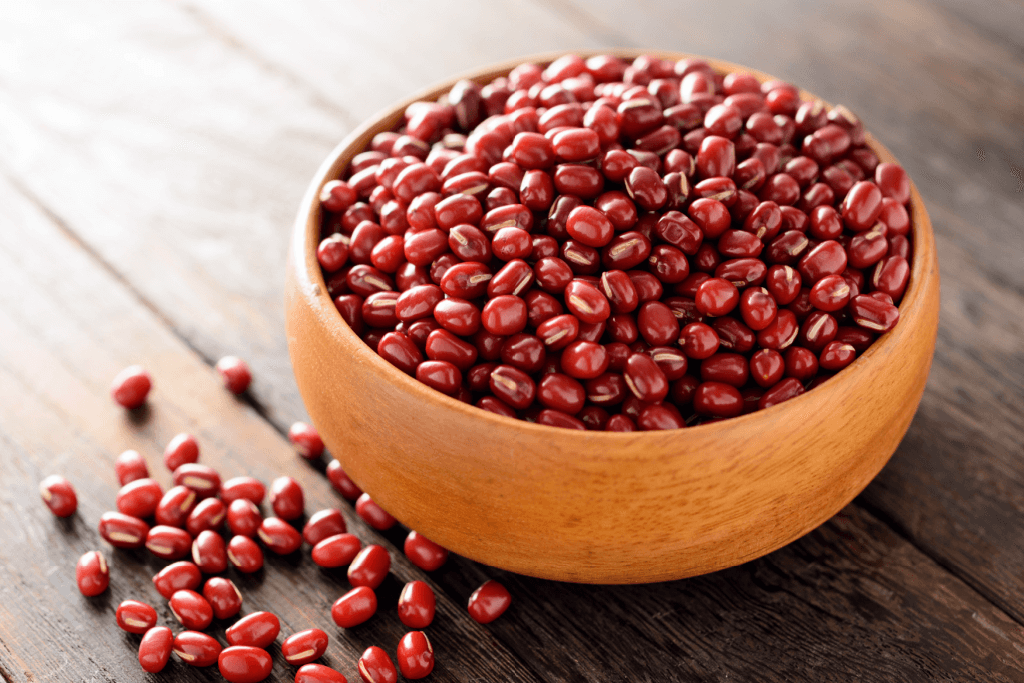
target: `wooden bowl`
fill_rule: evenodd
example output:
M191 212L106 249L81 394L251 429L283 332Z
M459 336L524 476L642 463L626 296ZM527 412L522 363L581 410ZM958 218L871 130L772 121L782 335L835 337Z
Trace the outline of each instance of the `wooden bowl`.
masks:
M305 404L326 445L355 482L401 522L452 551L485 564L540 578L589 583L646 583L703 574L758 558L813 530L853 499L884 466L908 428L923 393L934 349L939 314L939 274L932 228L916 186L912 190L911 210L914 254L909 285L900 307L901 322L858 359L820 387L772 408L718 423L670 431L619 433L565 430L507 418L467 405L429 388L384 361L349 329L331 302L315 256L321 220L318 195L322 183L340 176L351 158L366 147L374 134L394 128L410 101L435 98L451 89L456 77L381 112L349 135L321 166L304 197L292 237L286 288L287 335L295 376ZM480 69L465 76L482 83L506 74L520 61L549 62L558 55L543 55ZM722 73L742 69L767 80L770 76L730 64L707 60ZM894 157L871 138L869 144L883 161ZM618 51L619 56L634 58L640 51ZM656 53L675 60L689 55Z

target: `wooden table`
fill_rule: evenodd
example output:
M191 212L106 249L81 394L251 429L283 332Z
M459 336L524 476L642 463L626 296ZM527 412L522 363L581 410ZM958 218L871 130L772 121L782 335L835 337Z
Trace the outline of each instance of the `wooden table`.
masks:
M162 485L171 482L158 454L180 430L198 435L204 459L226 475L293 476L305 486L307 511L339 505L357 535L391 549L395 570L380 591L381 615L349 633L333 627L327 612L348 582L302 557L269 557L263 573L233 576L245 595L245 612L268 608L280 615L285 633L320 625L332 636L325 661L356 682L355 659L371 643L393 652L404 629L393 610L402 583L417 578L429 581L438 595L438 616L429 631L439 656L434 681L1024 681L1024 177L1024 11L1019 3L892 0L861 3L630 3L582 0L406 3L66 2L39 0L7 8L0 29L0 611L0 677L5 681L148 681L135 662L138 639L115 628L114 609L128 597L151 601L169 626L174 619L148 579L162 565L146 552L113 550L99 538L95 525L118 491L111 462L126 447L143 451ZM287 235L301 194L320 160L360 119L410 92L480 64L541 51L640 45L705 54L763 69L853 109L905 165L923 194L935 226L943 277L941 327L929 386L909 432L889 465L864 493L822 528L760 560L704 577L658 585L611 587L568 585L514 576L455 557L429 577L408 563L401 551L403 532L373 533L334 492L320 472L295 456L282 433L305 413L292 379L283 331L282 286ZM156 377L148 408L130 415L109 401L108 386L116 371L139 361ZM487 577L498 577L513 593L513 608L489 627L475 624L464 611L468 594ZM77 515L59 521L38 501L37 483L55 471L73 480L81 496ZM111 589L87 600L74 587L74 561L96 547L112 561ZM239 401L224 391L211 365L226 353L244 356L255 370L251 396ZM161 680L219 680L216 669L196 670L174 661ZM294 678L275 645L274 681Z

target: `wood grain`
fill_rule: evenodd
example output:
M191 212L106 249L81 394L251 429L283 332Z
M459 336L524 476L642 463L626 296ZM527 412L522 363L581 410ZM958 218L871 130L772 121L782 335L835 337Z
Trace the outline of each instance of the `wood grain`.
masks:
M0 25L0 169L67 227L89 255L131 291L111 290L85 307L73 282L61 291L89 335L137 335L105 300L113 295L169 329L208 362L228 352L244 355L257 368L254 395L279 431L304 413L287 365L280 295L287 231L305 184L327 152L364 116L426 84L483 63L539 50L633 44L700 52L768 70L852 108L910 170L932 214L943 273L943 299L936 359L920 411L891 463L857 502L888 523L907 541L1024 623L1023 477L1021 473L1024 279L1021 118L1024 60L1019 45L1020 7L1008 2L773 3L655 4L575 2L487 4L487 12L458 3L433 3L430 10L306 2L285 18L273 5L224 1L192 3L21 3ZM544 604L537 612L514 609L481 636L489 644L505 642L547 680L579 679L573 667L607 668L609 679L735 680L741 668L794 671L789 680L851 680L832 655L853 627L846 609L807 608L837 634L826 643L788 623L756 630L757 599L738 591L687 596L724 606L656 619L658 655L626 660L645 630L620 619L636 610L628 604L589 612L585 631L574 630L575 617L599 592L569 603L544 596L571 593L571 587L526 583ZM61 617L67 601L47 596L51 579L37 551L23 551L41 569L26 571L27 583L4 583L0 675L20 682L53 668L57 680L135 680L131 647L102 640L112 615ZM83 391L6 402L0 448L0 505L7 529L27 525L36 548L56 531L35 497L35 476L26 463L53 462L70 468L89 449L111 458L121 444L93 446L74 416L91 409ZM22 219L10 201L0 235L18 259L31 259L38 278L3 293L0 315L17 309L32 354L47 341L56 351L30 366L0 341L0 364L24 373L20 385L5 374L0 393L81 371L81 338L36 322L24 293L63 283L68 265L48 261L49 244L32 257L20 243L37 222ZM882 641L861 641L871 680L922 680L923 674L893 675L917 642L901 640L898 614L908 602L994 636L981 650L951 651L950 661L996 662L1017 652L984 608L942 612L914 567L893 579L896 618ZM166 424L157 412L149 454L183 425L207 421L206 441L232 443L247 463L260 460L208 417L183 411ZM436 578L459 601L483 574L471 563L455 561ZM834 581L823 573L804 590L830 601L867 569L844 563ZM862 546L883 531L871 523L864 532L823 536L829 555ZM423 27L448 25L464 13L481 36L451 31L441 41ZM134 356L124 345L119 357L94 370L97 396L103 395L108 375ZM800 542L786 549L812 573L819 562ZM766 604L798 591L799 582L782 581L762 600ZM24 403L54 411L59 417L41 422ZM459 672L460 681L476 678L474 663ZM176 677L212 677L178 667ZM50 648L53 641L68 643L66 656ZM650 604L669 599L652 588ZM553 629L532 635L539 620ZM562 643L582 643L589 655ZM5 554L0 571L12 576ZM113 672L108 657L123 657Z
M216 372L192 352L87 253L4 180L0 183L0 322L0 471L5 479L0 498L0 528L5 529L0 552L0 673L7 681L138 681L137 647L140 637L124 634L114 623L114 610L123 599L139 599L156 606L162 624L181 630L150 578L165 564L144 551L115 550L101 540L95 527L102 512L113 508L118 487L112 464L118 452L134 447L147 457L151 474L166 488L173 484L159 456L169 438L184 429L198 436L202 462L217 468L224 478L247 473L267 483L281 474L295 477L304 488L307 514L328 507L340 507L351 531L365 542L385 545L393 559L391 575L378 590L380 613L366 626L343 632L330 619L330 606L349 586L343 570L322 570L309 560L308 549L283 558L268 553L264 570L250 576L228 571L244 595L243 613L269 609L281 618L283 636L315 625L327 631L332 641L323 661L357 681L356 659L372 643L392 652L407 628L400 623L395 607L403 583L417 578L432 583L438 598L437 616L429 631L440 658L431 680L458 681L480 676L495 680L536 681L532 672L404 557L394 534L388 539L370 530L332 490L320 471L299 458L267 421L224 389ZM155 379L147 407L127 413L109 399L109 378L131 362L143 362ZM82 598L75 584L75 563L82 552L101 549L111 566L111 589L94 599ZM55 518L38 498L38 481L58 471L76 486L80 502L77 514L65 521ZM198 671L175 661L167 671L172 680L214 680L215 670ZM274 646L275 666L272 681L292 681L295 675ZM215 623L212 633L224 644L223 630L234 620Z

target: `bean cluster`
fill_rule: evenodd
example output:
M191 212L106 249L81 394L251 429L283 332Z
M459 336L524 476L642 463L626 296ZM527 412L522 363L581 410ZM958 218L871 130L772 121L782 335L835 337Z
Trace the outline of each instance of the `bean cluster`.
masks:
M342 179L328 181L321 190L322 232L316 255L340 316L383 358L436 390L501 415L567 428L624 431L676 428L764 409L805 392L853 362L877 337L895 327L910 272L910 181L901 167L880 161L866 144L863 124L846 107L802 100L795 86L738 72L720 75L701 59L671 61L643 55L628 63L616 57L566 55L545 66L527 63L485 85L463 80L437 101L410 104L399 129L374 136L369 148L353 157Z
M248 575L264 567L263 547L278 555L290 555L308 543L314 563L327 569L345 567L352 589L337 599L330 612L334 623L341 628L355 628L377 613L376 590L390 572L391 556L382 545L365 545L349 531L341 511L331 508L320 510L307 519L301 532L293 525L305 515L304 490L293 477L278 477L269 487L269 500L274 516L264 518L259 507L268 493L263 482L245 475L223 481L215 469L199 463L200 447L194 436L183 432L170 440L162 457L176 484L166 492L150 475L144 456L131 449L118 456L114 469L121 487L116 498L116 510L101 515L98 534L115 548L147 548L152 555L171 562L153 577L153 585L184 629L176 634L158 623L157 611L144 600L123 600L116 612L116 623L126 632L142 635L138 659L145 672L163 671L173 651L182 662L199 667L217 665L223 677L232 683L255 683L269 677L274 663L268 649L282 630L279 618L271 612L257 611L244 616L226 629L227 648L206 632L216 620L235 619L241 612L244 597L232 580L218 575L230 569ZM407 582L396 605L400 621L411 630L397 643L395 663L383 648L370 646L356 664L365 683L395 683L399 670L406 679L421 679L433 671L435 652L424 630L434 621L435 595L426 581ZM316 662L326 651L330 636L317 627L290 634L281 644L282 657L296 670L295 683L345 683L342 674ZM356 514L373 529L389 530L397 521L347 477L337 460L332 460L326 471L332 486L347 500L354 501ZM507 609L512 599L504 587L492 579L478 588L469 599L468 612L479 623L491 622ZM117 376L111 389L114 400L128 409L137 408L145 402L153 381L141 366L131 366ZM103 553L90 550L79 558L75 579L82 594L92 598L109 588L110 570ZM78 501L73 485L57 474L40 482L41 498L57 517L75 515ZM405 539L404 552L413 564L425 571L435 571L447 561L448 551L412 530ZM324 445L314 426L295 422L288 435L300 456L313 461L323 455ZM217 366L230 392L241 393L252 377L243 361L232 357ZM221 532L226 525L229 541Z

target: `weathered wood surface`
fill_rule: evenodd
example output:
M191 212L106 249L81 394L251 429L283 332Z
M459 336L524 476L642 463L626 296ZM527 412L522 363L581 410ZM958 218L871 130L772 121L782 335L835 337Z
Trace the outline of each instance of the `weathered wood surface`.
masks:
M288 227L308 178L329 149L362 118L414 89L486 62L544 50L633 45L702 53L760 68L852 108L905 165L925 197L936 231L943 277L942 325L929 387L910 431L891 463L859 499L821 529L765 559L703 578L644 587L581 587L507 576L456 558L434 576L443 608L430 634L444 657L434 680L1024 680L1024 451L1024 232L1024 52L1024 10L1011 2L764 3L642 5L562 0L550 5L528 2L368 5L364 3L22 3L0 23L0 306L0 536L0 676L7 680L142 680L134 660L136 639L115 630L112 610L125 597L157 597L148 581L157 566L145 553L112 552L96 535L95 522L117 492L109 462L126 446L145 451L155 472L161 447L179 429L195 430L204 444L204 457L227 473L291 474L307 485L308 511L339 502L319 475L293 456L277 432L304 413L287 364L280 295ZM243 581L247 610L272 606L291 630L330 623L326 610L347 582L323 575L307 558L297 563L274 560L260 579ZM131 422L105 398L109 378L123 365L141 360L158 376L152 411ZM332 627L328 659L355 681L354 657L373 641L392 650L403 629L389 606L388 613L348 635ZM516 607L488 628L465 617L463 601L483 577L500 575L513 592ZM207 363L230 352L253 363L258 414L224 394ZM50 471L63 471L80 488L81 513L69 523L56 522L38 501L35 484ZM92 546L115 558L111 593L88 602L73 587L73 561ZM175 664L166 679L213 680L219 676ZM272 679L291 680L291 668L278 661ZM399 583L390 579L384 604L393 605ZM399 581L421 573L401 563Z

